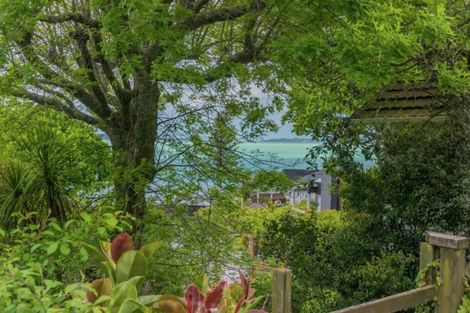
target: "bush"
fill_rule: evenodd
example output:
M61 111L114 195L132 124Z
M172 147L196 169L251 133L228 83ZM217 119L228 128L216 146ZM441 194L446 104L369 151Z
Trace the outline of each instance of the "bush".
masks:
M261 245L261 255L265 258L274 258L282 262L293 271L293 312L326 312L356 304L409 289L414 286L414 278L410 278L407 271L409 264L414 260L401 253L384 253L380 242L368 234L372 221L369 216L362 214L356 214L332 211L327 211L308 216L296 216L285 215L266 223L266 230L263 234Z
M61 226L55 219L49 220L47 224L41 227L35 224L14 227L7 232L0 229L0 255L11 262L15 267L20 268L30 263L40 264L42 277L49 280L57 280L66 283L75 282L81 280L83 275L82 270L88 275L89 280L98 274L95 268L90 266L88 259L89 255L82 245L86 243L92 244L107 239L117 233L129 229L129 218L119 212L113 214L97 212L93 215L83 212L74 216ZM20 226L23 219L30 219L29 215L35 214L31 213L26 216L19 216L18 221Z
M0 307L2 312L7 313L39 313L70 312L93 312L94 308L92 304L82 303L85 298L86 290L81 284L73 284L66 286L62 282L52 279L48 279L44 276L43 265L40 263L32 261L25 263L21 262L16 258L11 258L11 254L0 254L0 262L2 266L0 269ZM97 307L95 312L99 312Z

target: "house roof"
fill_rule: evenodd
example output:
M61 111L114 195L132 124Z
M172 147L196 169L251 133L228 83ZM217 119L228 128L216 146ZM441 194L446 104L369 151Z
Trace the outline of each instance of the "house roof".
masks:
M312 170L298 169L283 169L283 171L289 179L293 179L300 178L310 175L315 174L319 171Z
M350 117L354 120L367 120L376 121L385 120L390 121L411 120L435 118L441 119L445 117L444 111L445 103L439 96L435 84L424 82L416 82L410 84L398 83L387 86L380 92L374 100L366 104L357 111Z

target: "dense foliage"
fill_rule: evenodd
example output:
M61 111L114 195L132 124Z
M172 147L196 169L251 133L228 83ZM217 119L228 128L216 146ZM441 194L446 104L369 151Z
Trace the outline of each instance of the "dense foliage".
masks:
M114 214L101 214L91 215L87 213L82 213L70 218L64 225L60 225L54 220L50 220L47 225L31 224L27 226L21 226L23 218L28 220L28 216L22 217L18 220L19 226L7 231L0 230L0 257L3 265L0 271L0 306L4 312L65 312L69 311L84 312L92 311L92 306L84 305L83 301L86 291L84 272L88 277L98 275L95 268L90 267L88 259L90 255L82 244L87 242L91 244L108 238L113 234L128 229L129 219L118 213Z
M327 312L391 294L410 289L414 286L414 277L410 277L407 270L409 263L414 260L401 253L383 253L383 244L372 235L372 220L366 215L361 215L326 211L312 215L302 216L283 215L266 223L266 230L262 233L261 248L261 255L266 258L273 258L292 269L294 277L293 294L293 311L298 312Z
M0 312L145 312L151 310L167 312L205 311L223 307L230 312L250 312L254 303L247 280L240 274L240 284L219 283L210 289L204 275L211 281L234 276L235 270L267 265L290 267L294 274L294 312L324 312L412 288L417 272L418 245L426 229L469 235L470 224L469 59L470 5L468 1L406 0L216 0L112 0L0 0L0 265ZM343 212L306 213L302 205L295 208L267 206L256 210L243 207L252 192L268 190L286 191L293 184L284 174L271 170L248 171L246 165L257 167L256 159L236 149L240 142L252 140L277 127L268 116L286 106L285 121L292 122L296 132L322 142L310 151L312 161L321 154L326 169L339 178ZM447 121L367 124L350 120L351 115L389 84L419 82L436 87ZM253 283L263 296L269 294L270 277L257 273ZM251 257L246 248L247 235L257 235L261 255ZM97 245L125 231L133 233L133 245L124 234L121 243ZM370 168L355 162L358 151L374 163ZM164 294L184 295L184 301L174 296L141 298L137 295ZM469 302L465 299L462 312L468 311ZM199 209L201 198L207 207Z
M390 243L389 250L397 251L401 250L409 254L417 254L420 241L425 230L430 230L460 234L467 234L470 224L469 207L470 167L468 138L459 125L447 123L431 124L406 125L383 130L375 139L375 153L377 160L374 168L364 170L356 167L355 170L346 170L347 166L339 170L346 182L342 191L346 209L370 214L375 221L375 234Z
M109 185L109 170L108 165L111 160L109 147L97 136L92 128L72 122L65 117L53 111L27 106L0 106L0 121L2 134L0 141L2 148L0 155L0 225L4 228L15 226L15 214L21 214L28 215L31 221L41 225L45 223L48 217L56 218L59 222L65 222L70 214L93 204L97 201L97 193ZM19 129L10 125L22 125ZM100 155L93 154L100 150ZM35 215L27 214L35 211Z

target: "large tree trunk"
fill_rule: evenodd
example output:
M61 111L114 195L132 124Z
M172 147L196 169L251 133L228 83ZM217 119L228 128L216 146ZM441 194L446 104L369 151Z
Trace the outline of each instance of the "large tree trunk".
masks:
M110 138L115 155L117 171L115 181L116 204L117 208L130 213L137 218L142 218L145 214L145 209L146 205L145 198L146 189L153 180L155 176L155 144L157 129L157 122L158 102L160 95L157 84L151 82L148 76L144 74L140 76L136 75L134 79L135 86L138 93L128 105L123 107L113 118L109 126L108 134Z

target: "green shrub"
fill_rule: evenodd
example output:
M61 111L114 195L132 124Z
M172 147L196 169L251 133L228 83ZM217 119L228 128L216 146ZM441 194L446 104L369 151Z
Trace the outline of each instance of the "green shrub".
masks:
M327 211L308 216L298 216L284 215L278 218L267 222L261 245L261 255L266 258L274 258L282 262L293 271L293 311L298 312L326 312L366 301L412 288L414 284L414 279L407 276L409 263L414 261L401 253L386 253L382 251L382 244L367 234L372 222L368 216L334 211Z
M1 312L8 313L39 313L70 312L80 313L81 312L102 312L96 307L90 303L84 303L86 291L85 285L80 283L65 285L61 282L53 279L48 279L45 277L42 264L37 262L31 261L26 263L20 262L18 258L13 258L8 254L0 254L0 262L2 265L0 269L0 306Z
M93 243L105 239L117 232L123 231L126 224L127 217L119 213L113 214L100 214L92 215L84 213L74 216L62 225L52 219L42 228L36 224L14 227L7 231L0 229L0 294L0 311L13 313L62 312L101 312L98 307L84 303L87 288L85 271L89 276L96 276L100 274L88 263L89 254L84 248L83 243ZM22 220L31 218L29 215L17 217L19 225L23 225Z

